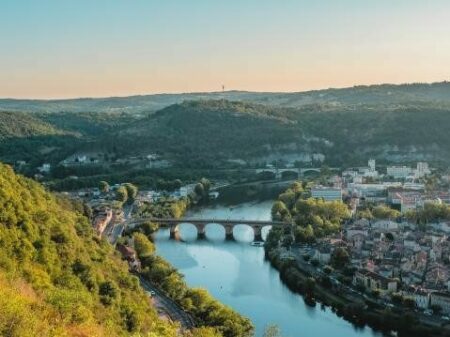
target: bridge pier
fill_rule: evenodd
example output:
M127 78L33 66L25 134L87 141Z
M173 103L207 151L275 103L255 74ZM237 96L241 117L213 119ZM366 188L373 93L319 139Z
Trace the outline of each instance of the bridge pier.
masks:
M225 231L225 239L228 241L232 241L234 240L233 231L233 226L231 225L224 225Z
M258 241L261 242L263 241L262 234L262 227L258 226L253 226L254 234L254 241Z
M170 239L177 240L179 240L179 230L178 225L173 225L171 226L170 227Z
M200 240L205 240L206 238L206 234L205 225L202 225L198 224L197 226L196 224L197 232L197 239Z

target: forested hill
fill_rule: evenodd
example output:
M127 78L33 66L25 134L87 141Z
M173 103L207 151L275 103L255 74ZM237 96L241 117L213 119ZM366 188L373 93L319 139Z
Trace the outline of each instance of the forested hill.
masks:
M231 102L223 100L215 101L191 101L173 105L130 125L122 130L118 135L114 135L105 142L110 143L116 143L117 149L128 149L128 151L149 151L154 148L164 153L170 153L180 159L183 158L193 165L200 164L216 159L226 159L234 156L245 157L261 155L267 153L271 148L282 147L288 144L302 141L302 134L296 125L295 121L288 120L283 110L264 106L240 102Z
M191 165L200 164L211 159L240 158L244 159L266 155L275 152L322 152L336 165L360 160L364 161L367 156L373 156L387 160L403 156L415 156L419 159L430 160L449 157L450 151L450 137L446 127L450 124L450 109L436 108L434 104L418 103L399 107L377 108L362 106L349 108L337 107L333 108L320 105L309 105L299 109L273 107L248 103L219 100L217 101L196 101L173 105L130 125L106 141L110 144L116 143L118 149L141 151L157 149L163 153L175 155Z
M7 166L0 164L0 335L13 337L52 336L58 337L69 336L85 337L102 336L152 336L171 337L180 336L175 327L159 319L156 311L150 304L148 298L139 285L138 279L129 275L127 267L110 245L94 236L89 222L83 215L83 207L48 193L38 183L17 175Z
M325 155L326 164L334 166L360 164L371 157L387 162L430 161L450 162L450 134L447 129L450 124L450 105L444 100L447 83L430 85L432 94L425 97L441 98L441 101L421 101L416 91L423 94L425 85L410 85L408 98L404 97L404 103L389 104L387 99L380 103L347 105L326 103L306 104L297 108L239 101L217 100L186 101L169 106L156 112L141 114L118 112L74 112L42 113L0 112L0 159L12 163L24 159L31 167L39 165L45 161L55 165L74 153L86 151L105 153L114 158L125 158L131 156L145 156L151 153L158 153L171 162L186 168L204 167L222 167L235 159L263 162L269 156L284 153L320 153ZM367 95L368 90L385 92L385 86L361 88ZM395 86L393 90L404 90L407 86Z
M348 88L336 89L329 89L288 93L258 92L233 91L202 93L168 94L143 95L139 96L100 98L88 98L57 100L42 100L0 99L0 110L32 112L121 112L142 113L154 112L173 104L180 103L186 100L212 100L223 99L235 101L242 101L276 106L297 108L312 104L321 104L335 106L364 105L390 106L422 102L448 106L450 102L450 82L440 82L439 83L425 84L421 83L396 85L387 84L381 85L357 86Z
M12 112L0 111L0 139L17 137L16 138L35 136L61 135L65 133L52 125L32 116L31 115L19 112Z

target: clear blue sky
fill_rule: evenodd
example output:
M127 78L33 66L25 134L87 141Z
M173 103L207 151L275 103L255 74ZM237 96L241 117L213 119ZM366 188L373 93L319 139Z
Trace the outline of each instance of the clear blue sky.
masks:
M295 91L376 83L429 82L450 79L450 0L266 0L4 0L0 0L0 97L60 98L65 97L122 95L167 92L213 91L225 84L226 88L260 91Z

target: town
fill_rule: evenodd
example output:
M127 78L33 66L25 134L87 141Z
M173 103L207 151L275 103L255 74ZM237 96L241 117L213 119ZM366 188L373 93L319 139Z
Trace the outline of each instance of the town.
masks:
M349 215L343 222L342 228L337 232L312 240L297 236L283 244L281 255L283 259L296 259L301 270L309 271L319 279L325 276L330 285L352 296L359 295L363 299L369 297L385 307L405 307L437 321L445 322L450 320L450 243L449 239L450 227L450 200L448 176L435 174L426 162L418 162L415 168L404 166L387 166L384 172L378 172L375 160L370 159L367 167L344 169L340 175L330 175L326 180L322 179L320 184L315 183L311 184L308 198L330 202L344 202L349 208Z

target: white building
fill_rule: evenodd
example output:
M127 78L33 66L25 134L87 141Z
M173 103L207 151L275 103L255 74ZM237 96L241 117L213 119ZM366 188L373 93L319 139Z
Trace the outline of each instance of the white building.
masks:
M371 228L374 229L376 229L382 231L387 231L385 232L391 231L395 231L399 230L399 224L396 222L388 220L380 220L371 224Z
M375 159L370 159L368 162L369 169L372 171L375 171L376 169L376 164Z
M378 171L376 171L376 164L375 159L370 159L368 162L368 168L363 169L362 172L364 177L371 177L375 178L378 177Z
M388 166L387 169L387 175L397 179L406 179L406 178L414 173L412 169L410 167L404 166Z
M436 305L443 309L441 311L445 314L450 314L450 295L449 293L437 292L432 292L430 298L430 306Z
M41 173L49 173L51 169L51 164L47 163L44 163L42 166L38 167L38 171Z
M325 201L329 201L342 200L342 189L340 188L317 185L318 186L314 186L311 190L311 194L313 198L321 199L322 197Z
M428 163L424 162L418 162L417 165L417 167L414 173L415 178L421 178L431 173Z
M363 197L374 196L381 194L389 188L401 187L402 186L400 182L386 182L381 184L367 184L353 183L349 183L347 187L350 195L354 195L359 197Z

